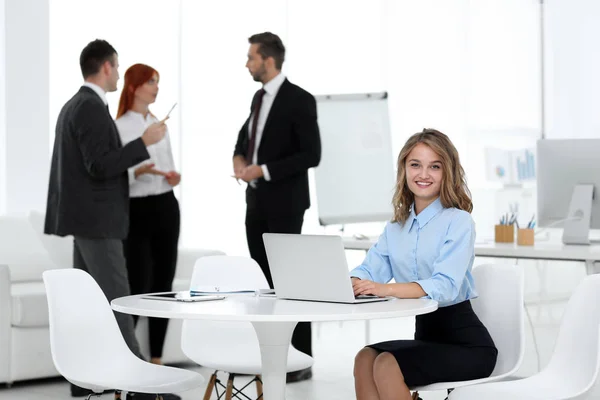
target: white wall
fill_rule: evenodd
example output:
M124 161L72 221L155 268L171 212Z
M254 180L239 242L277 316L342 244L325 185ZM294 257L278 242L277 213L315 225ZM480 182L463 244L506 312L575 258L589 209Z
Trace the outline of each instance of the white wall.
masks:
M2 82L5 89L4 117L5 125L5 135L2 149L4 161L4 184L2 190L5 194L3 211L10 213L18 213L45 209L49 166L49 143L48 128L49 124L48 25L49 0L4 0L4 29L5 35L4 78Z

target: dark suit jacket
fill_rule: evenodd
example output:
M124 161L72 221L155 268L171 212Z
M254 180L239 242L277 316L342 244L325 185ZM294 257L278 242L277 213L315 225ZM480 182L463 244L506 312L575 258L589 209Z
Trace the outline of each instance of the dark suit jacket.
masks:
M122 239L127 236L129 221L129 189L127 169L148 158L149 155L141 138L122 146L116 126L106 107L98 95L90 88L83 86L63 107L58 118L50 174L45 225L45 233L62 236L71 235L89 238L105 238Z
M258 147L257 160L258 165L266 164L271 180L259 179L255 189L248 185L246 192L247 206L249 210L255 210L267 216L279 216L302 212L310 207L308 176L307 170L319 164L321 156L321 146L315 98L308 92L298 86L291 83L286 79L282 84L272 104ZM251 106L251 113L239 133L233 156L240 155L246 157L249 141L248 128L256 102L258 92L254 96Z

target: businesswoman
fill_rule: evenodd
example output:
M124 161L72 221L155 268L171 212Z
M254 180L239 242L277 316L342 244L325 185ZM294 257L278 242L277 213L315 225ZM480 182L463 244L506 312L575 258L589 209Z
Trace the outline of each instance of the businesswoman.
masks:
M409 138L398 157L396 190L393 198L394 218L386 226L377 243L371 248L362 264L350 272L355 295L367 294L405 298L430 298L439 302L439 308L436 312L416 317L415 340L396 340L379 343L363 348L356 356L354 370L356 399L411 400L410 387L446 381L460 381L488 377L496 366L497 350L486 328L473 311L470 300L478 296L471 273L474 257L475 228L471 216L472 204L457 150L446 135L433 129L426 129ZM397 283L388 283L393 277Z
M130 223L128 236L124 243L124 247L131 290L132 294L171 291L176 266L178 243L180 228L180 212L178 203L172 188L180 183L181 176L175 170L168 129L164 139L157 143L147 147L151 159L129 169L130 209ZM159 73L151 67L143 64L135 64L125 72L124 86L120 99L116 123L123 145L140 137L147 126L160 121L149 111L149 105L155 102L159 89ZM149 318L149 335L151 362L160 364L168 320L161 318Z

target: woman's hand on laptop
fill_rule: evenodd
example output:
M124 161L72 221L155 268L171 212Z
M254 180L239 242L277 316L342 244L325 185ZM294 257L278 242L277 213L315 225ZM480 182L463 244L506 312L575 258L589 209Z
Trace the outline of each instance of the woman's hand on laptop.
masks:
M380 297L385 297L391 295L391 289L390 285L377 283L369 280L364 280L352 277L352 282L353 290L355 296L364 295L374 295Z

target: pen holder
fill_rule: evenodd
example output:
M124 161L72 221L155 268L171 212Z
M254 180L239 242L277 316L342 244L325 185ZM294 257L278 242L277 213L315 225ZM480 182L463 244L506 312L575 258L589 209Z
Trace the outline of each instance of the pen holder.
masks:
M534 230L532 229L518 229L517 234L517 244L523 246L533 246L534 244Z
M504 243L514 243L514 225L495 225L495 242Z

